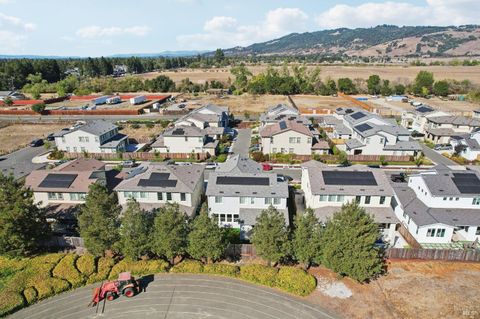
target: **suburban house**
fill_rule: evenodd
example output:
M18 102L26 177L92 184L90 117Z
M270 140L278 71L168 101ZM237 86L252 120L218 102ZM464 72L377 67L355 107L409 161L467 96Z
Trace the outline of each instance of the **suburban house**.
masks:
M452 146L455 152L459 151L457 154L468 160L472 161L480 159L480 129L475 129L472 133L466 134L459 136L454 136L450 139L450 143Z
M449 143L451 137L456 136L462 135L473 132L475 129L480 128L480 120L461 116L445 115L447 116L439 116L431 117L427 118L426 129L425 128L426 133L425 138L437 144L445 144Z
M376 223L378 223L382 236L383 241L394 245L399 241L400 237L396 232L396 228L398 221L391 206L391 201L394 195L393 190L389 183L388 179L383 171L379 169L373 169L366 166L359 165L355 165L348 167L332 167L317 161L310 161L302 164L302 174L301 185L304 192L305 206L314 210L315 214L321 222L325 222L341 209L342 205L355 200L367 213L371 215Z
M307 126L311 124L309 120L305 117L300 115L299 111L295 108L284 104L278 104L270 107L263 113L260 116L261 127L268 125L275 124L283 120L290 121L294 120Z
M192 111L179 119L173 124L176 126L195 126L202 129L209 127L218 127L216 128L224 127L222 128L228 127L229 121L229 112L228 107L220 106L210 104L201 107Z
M408 183L397 183L393 185L395 193L395 200L393 204L395 214L402 224L419 244L448 244L455 241L471 241L480 240L480 171L467 170L463 167L455 169L442 165L438 165L434 169L409 176Z
M56 146L61 151L77 153L83 152L94 153L118 153L127 151L128 140L128 136L118 132L118 126L108 121L102 120L96 120L87 123L76 125L70 128L64 129L57 132L54 135Z
M448 115L448 113L436 110L429 106L425 105L421 105L416 107L413 111L410 111L402 113L401 121L401 125L407 129L418 132L418 133L425 134L427 125L427 119L431 117L444 116Z
M90 159L80 158L78 159L64 163L52 169L46 170L34 170L26 177L25 186L32 190L35 203L40 207L44 208L46 212L47 220L51 225L54 232L61 233L70 233L74 231L77 222L76 218L79 205L85 203L85 199L91 184L96 183L106 184L105 164L95 159Z
M149 162L142 165L131 170L127 175L114 189L118 196L119 203L126 208L129 198L135 199L143 209L150 211L161 207L169 202L174 203L178 203L180 208L190 217L195 214L200 203L204 188L204 166L196 164L182 166L172 165L168 165L164 163L155 163Z
M225 227L240 228L242 238L248 238L251 230L255 226L256 218L260 215L262 211L268 208L272 205L285 216L286 223L289 224L289 218L287 206L287 200L289 195L288 188L288 182L274 173L262 172L262 168L260 164L248 158L238 155L231 158L221 165L213 172L209 174L208 182L206 192L209 210L209 215L214 217L218 221L219 225Z
M213 134L209 135L209 130L196 127L197 126L175 126L164 131L151 146L153 151L163 154L189 154L193 153L198 154L204 154L215 155L215 151L218 145L217 135Z
M259 133L261 138L262 150L263 154L276 154L278 153L285 154L289 153L299 155L310 155L316 152L323 154L329 151L328 142L319 140L317 131L294 120L292 121L283 120L273 124L267 125L261 128Z

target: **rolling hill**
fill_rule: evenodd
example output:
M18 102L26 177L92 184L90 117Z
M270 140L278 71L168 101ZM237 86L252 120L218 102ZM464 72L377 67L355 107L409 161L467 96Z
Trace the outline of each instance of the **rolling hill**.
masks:
M476 25L456 26L407 26L401 27L389 25L382 25L371 28L358 28L354 29L340 28L339 29L300 33L293 33L277 39L244 47L236 47L223 51L228 55L308 55L315 54L325 56L380 57L455 57L480 56L480 26Z

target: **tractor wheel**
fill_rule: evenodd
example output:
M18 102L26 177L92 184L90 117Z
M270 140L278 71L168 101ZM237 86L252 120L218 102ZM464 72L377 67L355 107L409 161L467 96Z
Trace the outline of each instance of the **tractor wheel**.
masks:
M123 291L123 295L129 298L134 296L135 294L135 292L133 288L127 288Z
M112 301L116 298L116 294L113 292L108 292L106 296L106 298L108 301Z

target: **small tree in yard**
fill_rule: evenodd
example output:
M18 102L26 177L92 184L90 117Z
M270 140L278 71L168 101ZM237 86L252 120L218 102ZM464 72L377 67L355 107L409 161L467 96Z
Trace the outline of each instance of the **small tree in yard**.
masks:
M206 212L202 212L193 220L188 237L188 242L187 251L190 256L196 259L205 260L209 263L220 258L224 252L227 244L224 238L222 229L218 225L216 221L210 218Z
M346 275L360 282L363 282L374 277L382 272L383 262L380 252L374 245L380 235L377 226L374 222L372 217L366 214L364 209L358 206L357 202L352 202L342 206L341 210L334 214L333 218L328 222L322 237L322 254L321 261L323 265L341 275Z
M146 255L150 252L150 245L153 222L153 216L152 214L141 209L139 203L133 199L130 199L127 204L127 208L121 220L120 239L118 246L119 250L124 256L134 260Z
M187 235L188 231L186 218L184 213L179 208L178 204L168 204L164 207L161 207L155 218L152 242L152 251L158 255L166 258L173 266L175 257L183 255L186 251L187 241Z
M294 258L300 263L304 265L304 269L308 269L312 262L319 260L321 255L321 247L320 242L323 230L312 209L308 208L303 215L297 215L295 221L295 229L293 235L292 247Z
M12 106L13 104L13 100L9 97L8 96L3 99L3 103L7 106Z
M24 256L33 252L39 248L39 242L49 234L49 227L42 211L37 208L33 201L33 194L31 190L25 188L23 183L15 180L13 176L5 176L0 173L0 254L16 257Z
M262 211L262 212L256 219L256 224L254 228L251 240L256 249L257 255L261 257L267 261L270 266L272 262L277 263L285 257L287 256L289 249L289 238L284 215L272 206L267 209Z
M41 113L45 110L46 107L44 103L36 103L38 104L33 104L31 108L32 110L33 111L40 114Z
M95 183L90 186L85 205L81 209L78 219L80 236L84 239L85 245L89 252L96 256L103 256L106 250L111 250L119 238L119 215L121 208L118 204L115 194L109 194L105 186Z

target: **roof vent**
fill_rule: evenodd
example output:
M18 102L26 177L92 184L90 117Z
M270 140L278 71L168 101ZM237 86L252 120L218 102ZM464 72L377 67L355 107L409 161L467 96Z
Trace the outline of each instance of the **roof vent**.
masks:
M257 192L252 192L252 194L257 194Z
M223 194L224 192L223 191L219 191L219 193Z

